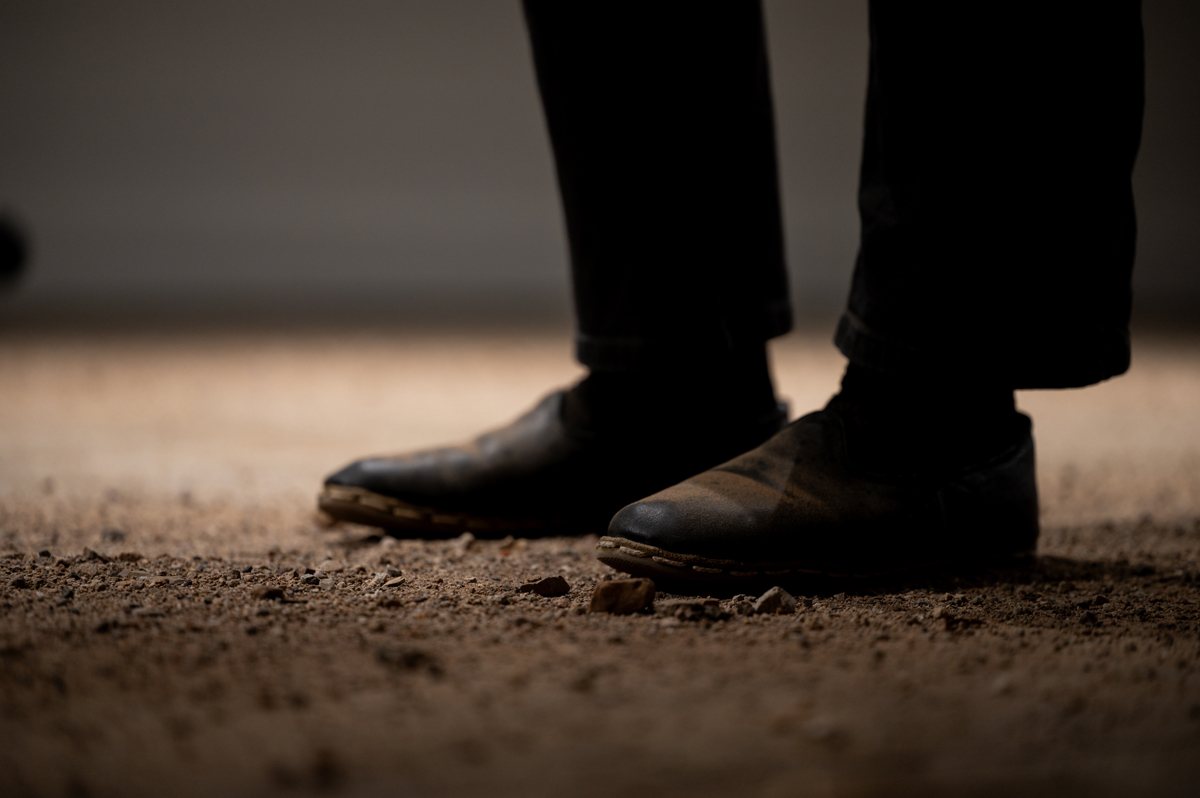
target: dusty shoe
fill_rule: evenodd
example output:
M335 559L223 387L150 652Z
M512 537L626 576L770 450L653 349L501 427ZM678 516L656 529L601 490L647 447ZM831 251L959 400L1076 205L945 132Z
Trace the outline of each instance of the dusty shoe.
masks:
M825 409L801 418L757 448L620 510L599 544L598 559L621 572L658 579L690 580L712 584L815 576L870 577L924 567L1026 553L1034 548L1039 530L1032 430L1028 416L1011 412L1011 444L984 462L939 475L875 476L855 464L848 453L846 427L836 399Z
M590 428L565 422L563 408L567 391L557 391L508 427L485 434L463 446L357 461L327 478L318 506L332 517L422 537L448 536L468 530L480 536L522 532L566 534L603 533L613 514L626 504L715 465L766 440L786 424L786 407L777 405L771 413L744 423L723 426L682 414L671 423L628 424L617 427Z

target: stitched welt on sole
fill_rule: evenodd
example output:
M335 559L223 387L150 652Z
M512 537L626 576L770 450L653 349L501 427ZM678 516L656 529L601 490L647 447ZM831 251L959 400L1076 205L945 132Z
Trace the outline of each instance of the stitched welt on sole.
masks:
M822 575L823 571L805 567L797 563L751 563L732 560L718 560L668 551L649 545L614 536L604 536L597 544L598 557L603 561L618 554L623 556L623 561L641 562L648 558L652 561L679 571L687 570L700 574L726 574L736 577L750 577L764 573L770 575L781 575L795 573L815 575Z
M672 552L615 536L605 536L597 543L597 559L616 570L635 576L666 580L674 582L713 585L766 584L778 580L789 584L811 580L846 580L860 583L864 580L884 580L950 567L962 568L1023 559L1032 552L997 553L978 557L958 559L948 557L907 563L900 567L867 570L843 567L835 569L819 569L803 563L760 563L717 560Z
M529 536L541 536L549 534L572 534L570 522L560 519L512 518L481 516L459 513L446 513L433 508L414 505L360 488L332 485L326 487L318 497L318 508L338 520L376 527L400 537L442 538L455 536L465 531L470 531L480 537L500 537L512 533L523 533Z

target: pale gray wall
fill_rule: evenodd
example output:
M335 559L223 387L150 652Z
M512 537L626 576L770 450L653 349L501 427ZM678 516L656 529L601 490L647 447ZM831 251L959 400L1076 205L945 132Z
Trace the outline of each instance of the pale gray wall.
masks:
M512 311L566 318L566 256L552 170L518 4L515 0L207 0L200 2L8 0L0 5L0 207L14 210L34 233L35 262L20 292L0 299L0 321L34 317L51 311L122 316L212 314L360 314L365 320ZM771 0L767 5L779 128L790 264L799 309L822 321L835 312L846 290L858 236L854 202L866 64L865 0ZM1189 313L1200 298L1200 117L1200 2L1152 0L1146 4L1149 92L1145 146L1136 177L1143 229L1137 289L1143 306Z

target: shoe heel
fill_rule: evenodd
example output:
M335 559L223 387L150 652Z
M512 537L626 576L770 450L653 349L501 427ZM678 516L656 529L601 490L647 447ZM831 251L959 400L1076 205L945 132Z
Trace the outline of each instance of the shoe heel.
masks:
M996 460L944 486L937 494L949 538L968 557L986 557L1030 554L1035 550L1039 531L1039 516L1034 443L1031 434L1020 444Z

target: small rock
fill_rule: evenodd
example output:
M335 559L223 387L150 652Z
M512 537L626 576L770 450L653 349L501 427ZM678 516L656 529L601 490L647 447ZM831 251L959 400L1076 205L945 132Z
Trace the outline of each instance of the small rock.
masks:
M392 578L383 583L383 587L388 588L396 587L401 585L405 583L406 579L402 576L399 576Z
M306 574L299 579L303 585L320 585L320 578L314 574Z
M555 597L569 593L570 587L566 580L560 575L556 575L522 585L516 589L518 593L531 593L545 597Z
M26 589L30 587L28 580L23 576L14 576L9 583L9 587L15 589Z
M754 612L754 600L752 596L743 594L739 594L730 599L729 610L736 615L752 615Z
M253 595L255 599L262 600L283 600L285 596L283 588L262 586L254 590Z
M667 601L659 604L657 610L683 621L724 621L732 617L731 613L722 609L718 600L709 598L703 599L687 599Z
M235 569L230 571L227 575L229 579L240 580L241 578L241 572Z
M1088 626L1095 626L1099 624L1099 620L1096 614L1089 610L1081 613L1079 620L1081 624Z
M476 541L475 536L469 531L463 533L452 541L454 548L461 553L468 551Z
M1092 606L1101 606L1109 603L1109 600L1107 596L1100 594L1093 597L1092 602Z
M84 560L96 561L104 563L108 562L109 558L95 551L85 547L82 552L82 556Z
M320 579L324 579L329 576L328 572L321 568L317 568L312 575Z
M385 569L385 573L387 578L392 578L400 576L403 574L402 570L399 568L391 565L387 565Z
M597 584L592 596L589 611L617 614L629 614L653 608L656 591L653 580L641 578L620 580L604 581Z
M38 557L49 558L53 556L49 549L43 549L38 552Z
M764 593L754 604L754 613L759 614L791 614L795 612L797 605L797 600L781 587L775 586Z
M126 538L126 533L119 529L110 527L105 529L100 533L101 541L105 543L116 543L123 542Z
M143 555L137 552L123 552L116 556L117 560L125 562L137 562L145 558Z

